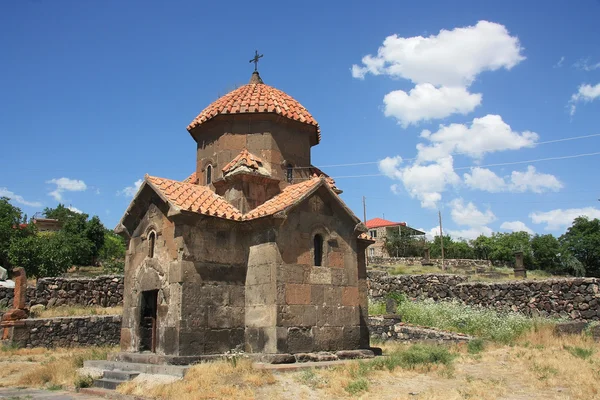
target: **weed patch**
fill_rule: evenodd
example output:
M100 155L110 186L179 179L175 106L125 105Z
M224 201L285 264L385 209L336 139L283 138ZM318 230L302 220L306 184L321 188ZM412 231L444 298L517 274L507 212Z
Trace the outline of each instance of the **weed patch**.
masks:
M402 315L404 321L409 323L472 335L489 340L502 343L510 343L520 336L540 325L545 325L553 323L548 320L530 318L520 313L508 312L503 313L490 309L467 306L456 301L448 302L434 302L430 300L412 302L404 302L398 305L398 313Z
M345 389L346 391L352 395L356 395L362 392L368 391L369 385L369 383L367 379L363 378L359 378L359 379L349 382Z
M593 354L594 353L593 349L588 349L576 346L570 346L564 345L563 348L568 351L568 352L574 356L582 359L586 359L590 358Z
M467 345L467 349L470 354L477 354L482 352L485 348L485 343L483 339L479 338L476 338L470 341L469 341Z

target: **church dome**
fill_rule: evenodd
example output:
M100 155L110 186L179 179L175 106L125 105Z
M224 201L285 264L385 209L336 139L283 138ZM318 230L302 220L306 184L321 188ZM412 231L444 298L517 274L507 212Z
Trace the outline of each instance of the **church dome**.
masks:
M303 106L296 100L282 91L268 85L264 84L257 72L254 72L249 84L244 85L221 97L207 107L188 125L187 130L190 131L218 115L256 113L274 113L286 118L313 126L315 127L317 135L317 143L320 142L320 129L317 122L304 106Z

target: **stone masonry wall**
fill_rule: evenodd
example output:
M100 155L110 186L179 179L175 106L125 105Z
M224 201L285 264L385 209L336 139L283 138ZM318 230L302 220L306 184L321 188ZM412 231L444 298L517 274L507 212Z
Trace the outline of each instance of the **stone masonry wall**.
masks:
M123 301L123 276L117 275L109 275L92 278L66 278L62 277L46 278L39 279L35 287L31 286L27 288L27 303L29 307L36 304L42 304L49 307L64 305L99 306L106 307L121 305ZM11 308L13 300L13 288L0 288L0 308Z
M371 338L377 341L418 341L433 342L441 344L444 343L454 343L467 342L473 339L471 336L434 329L421 327L402 323L399 316L377 316L369 317L369 329Z
M369 297L373 300L383 300L387 293L396 292L403 293L412 298L440 300L457 300L468 305L489 307L501 311L517 311L527 315L580 320L600 320L600 278L568 278L485 283L479 282L467 283L468 277L453 275L405 275L391 276L384 272L369 271Z
M22 320L23 323L12 327L12 333L9 338L13 345L21 347L60 347L117 345L120 339L121 315L66 317L43 319L30 319Z
M368 257L368 261L369 265L386 266L398 265L399 264L410 266L421 266L424 259L421 257ZM492 267L492 262L489 260L467 259L445 259L443 264L447 267L454 268L462 268L460 269L483 267L487 268ZM437 267L441 267L441 259L435 259L433 258L428 261Z

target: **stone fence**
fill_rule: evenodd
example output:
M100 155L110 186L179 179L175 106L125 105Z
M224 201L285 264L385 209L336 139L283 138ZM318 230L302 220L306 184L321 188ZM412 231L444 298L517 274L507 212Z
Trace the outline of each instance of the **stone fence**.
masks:
M389 315L383 316L373 316L369 317L369 332L372 339L376 341L402 341L411 342L416 341L431 342L439 344L448 343L457 343L468 342L474 338L467 335L435 329L421 327L402 323L399 316Z
M400 264L410 266L422 266L422 263L426 260L422 257L368 257L368 264L371 266L391 266ZM445 267L464 269L487 268L492 267L492 262L489 260L467 259L445 259L444 262ZM430 259L428 263L441 268L442 263L442 259Z
M27 288L27 305L30 306L37 304L42 304L48 307L67 305L97 306L108 307L122 305L124 288L123 281L123 276L115 275L107 275L90 278L81 277L75 278L56 277L52 278L42 278L38 280L35 287L31 286ZM12 307L13 297L13 288L0 288L0 308L8 308Z
M527 315L580 320L600 320L600 278L565 278L541 280L528 280L486 283L480 282L467 283L469 278L464 276L435 274L391 276L385 272L368 271L370 300L384 300L386 295L393 292L403 293L412 298L440 300L456 300L468 305L488 307L501 311L516 311Z
M113 346L119 344L121 323L122 317L118 315L103 316L59 317L58 318L28 319L17 321L9 329L10 331L7 338L14 346L31 348L32 347L45 347L49 348L58 347L91 346Z

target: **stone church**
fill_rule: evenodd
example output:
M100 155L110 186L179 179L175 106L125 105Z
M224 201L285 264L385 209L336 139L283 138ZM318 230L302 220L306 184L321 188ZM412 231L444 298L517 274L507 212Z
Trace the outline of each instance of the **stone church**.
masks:
M221 97L202 111L187 127L197 147L196 170L186 179L181 181L147 175L116 229L128 242L125 269L125 291L121 343L122 352L151 352L166 356L192 356L223 353L235 348L251 353L285 354L369 348L365 250L372 242L366 234L366 228L341 199L334 181L311 164L311 148L321 141L320 126L306 108L288 94L264 83L256 70L248 83Z

